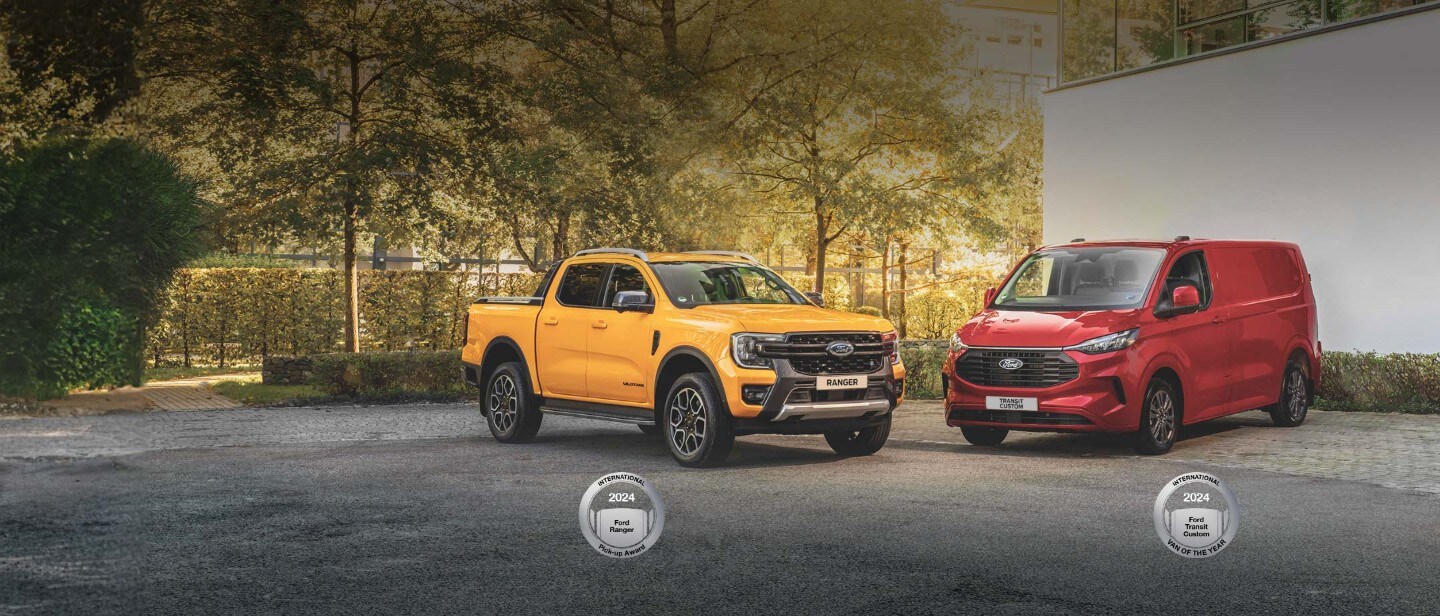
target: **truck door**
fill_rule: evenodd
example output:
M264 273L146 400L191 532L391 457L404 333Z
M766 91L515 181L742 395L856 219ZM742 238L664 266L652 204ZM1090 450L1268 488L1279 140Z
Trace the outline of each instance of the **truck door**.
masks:
M652 350L654 331L652 314L638 311L619 312L612 308L593 314L589 332L589 362L587 378L589 397L598 401L623 404L630 403L642 405L648 403L653 370ZM641 270L634 265L619 263L612 265L602 296L602 306L611 307L615 294L621 291L645 291L654 303L653 287L647 281Z
M536 330L537 369L543 395L582 398L588 395L586 379L588 337L592 322L604 314L599 304L606 265L599 263L572 263L566 267L556 291L554 301L546 301L537 317Z

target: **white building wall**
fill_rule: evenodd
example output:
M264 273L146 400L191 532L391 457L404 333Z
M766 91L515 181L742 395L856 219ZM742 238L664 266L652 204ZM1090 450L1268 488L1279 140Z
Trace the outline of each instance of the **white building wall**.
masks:
M1440 353L1440 83L1440 10L1430 10L1052 92L1043 97L1045 118L1044 233L1046 242L1123 237L1194 237L1285 240L1299 243L1312 274L1325 348Z

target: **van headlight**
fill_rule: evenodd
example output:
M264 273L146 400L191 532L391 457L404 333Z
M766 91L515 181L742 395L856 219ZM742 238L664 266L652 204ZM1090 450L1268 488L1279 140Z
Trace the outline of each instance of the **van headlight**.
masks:
M1097 337L1075 345L1067 347L1063 350L1074 350L1089 354L1097 354L1121 350L1131 346L1136 340L1138 336L1138 328Z
M732 358L739 367L757 369L773 369L773 364L770 359L759 356L756 350L757 343L766 342L779 342L784 340L784 335L747 333L732 334Z
M969 348L964 343L958 331L952 335L949 345L949 351L958 353L964 351Z

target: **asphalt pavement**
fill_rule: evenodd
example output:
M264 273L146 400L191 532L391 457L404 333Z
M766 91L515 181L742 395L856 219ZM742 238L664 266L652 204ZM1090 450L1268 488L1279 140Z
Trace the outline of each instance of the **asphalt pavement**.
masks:
M0 421L0 614L99 613L767 613L1045 614L1358 613L1435 614L1440 601L1439 418L1318 412L1301 428L1280 430L1256 412L1206 424L1164 457L1134 457L1121 438L1023 434L997 449L971 447L941 421L938 404L912 403L903 408L888 447L870 458L836 458L819 437L743 437L725 468L692 471L675 465L661 441L630 427L550 416L532 445L503 445L490 440L478 415L467 405L213 411ZM663 535L649 553L619 561L596 554L580 534L576 507L589 483L612 470L639 473L655 484L668 510ZM1150 508L1166 480L1189 471L1211 472L1228 482L1243 509L1235 542L1213 558L1187 559L1168 553L1155 534Z

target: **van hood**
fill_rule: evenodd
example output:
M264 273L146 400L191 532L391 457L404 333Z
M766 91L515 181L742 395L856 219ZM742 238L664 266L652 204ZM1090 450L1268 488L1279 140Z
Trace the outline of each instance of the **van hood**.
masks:
M768 304L712 304L695 306L691 310L698 313L724 317L737 321L744 331L764 333L784 333L802 331L866 331L885 332L895 329L888 321L882 318L804 305Z
M1138 309L1122 310L1052 312L1024 311L1010 311L986 309L969 320L959 331L962 341L968 346L991 347L1064 347L1080 343L1096 337L1129 329L1137 325L1142 311Z

